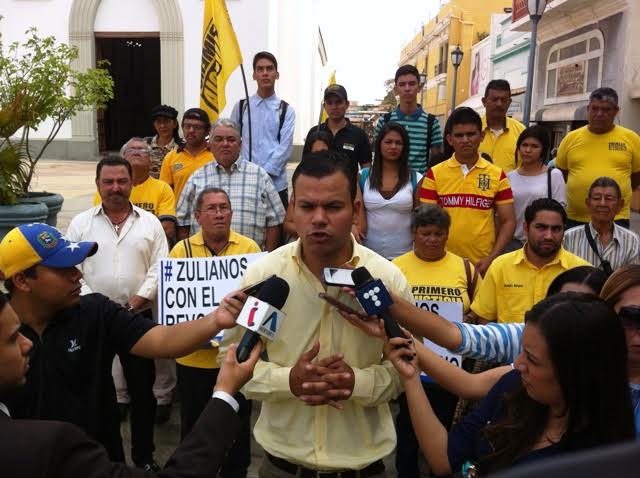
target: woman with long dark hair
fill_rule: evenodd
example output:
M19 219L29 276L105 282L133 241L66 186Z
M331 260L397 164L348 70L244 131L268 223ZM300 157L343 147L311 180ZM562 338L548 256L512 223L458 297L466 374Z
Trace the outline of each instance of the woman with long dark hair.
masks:
M635 432L627 378L627 348L623 326L611 307L593 295L566 293L549 297L535 305L525 316L526 325L522 337L522 351L515 361L515 370L503 375L477 409L469 415L449 434L434 414L420 383L417 365L402 358L415 354L411 339L392 339L386 350L389 358L400 373L404 385L413 425L422 450L435 474L442 475L460 471L465 464L474 466L483 474L562 453L615 443L633 438ZM600 353L603 344L607 344L607 353ZM395 348L402 341L406 347Z
M360 172L359 185L362 192L364 210L366 215L366 234L364 234L364 245L390 260L411 250L412 246L411 212L418 203L417 190L421 175L409 169L409 137L404 127L396 122L388 122L383 125L376 140L374 158L371 168L365 168Z
M566 186L561 171L557 169L548 169L547 165L550 143L548 132L541 126L536 125L525 129L520 135L516 143L515 162L517 168L507 173L513 194L514 204L516 215L516 226L513 242L507 246L507 251L515 250L521 247L526 240L526 234L523 228L525 208L536 199L543 197L552 198L556 200L566 207Z

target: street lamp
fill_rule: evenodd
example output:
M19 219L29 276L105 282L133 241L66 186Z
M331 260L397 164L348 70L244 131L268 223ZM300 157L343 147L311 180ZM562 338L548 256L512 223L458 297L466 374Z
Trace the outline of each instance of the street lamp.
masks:
M538 23L542 16L546 6L546 0L527 0L527 7L531 22L531 35L529 56L526 87L523 114L523 119L524 125L528 127L530 123L534 69L536 49L537 39L537 31Z
M422 107L423 103L424 89L426 83L427 77L427 75L423 68L423 70L419 76L419 81L421 90L420 99L420 104ZM426 69L426 65L425 63L425 67Z
M458 44L455 49L451 51L451 61L454 67L453 86L452 91L451 106L451 110L455 109L456 101L457 78L458 74L458 69L463 59L464 54L462 50Z

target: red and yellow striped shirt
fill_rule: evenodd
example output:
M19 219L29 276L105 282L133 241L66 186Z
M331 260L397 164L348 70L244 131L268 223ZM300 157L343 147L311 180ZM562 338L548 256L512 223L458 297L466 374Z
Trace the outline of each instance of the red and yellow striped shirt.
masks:
M454 156L448 160L435 166L428 171L422 184L420 195L421 203L437 203L447 211L451 217L451 223L447 245L448 250L475 263L490 254L495 242L494 210L496 205L514 202L507 175L498 167L480 157L473 168L465 175L461 165Z

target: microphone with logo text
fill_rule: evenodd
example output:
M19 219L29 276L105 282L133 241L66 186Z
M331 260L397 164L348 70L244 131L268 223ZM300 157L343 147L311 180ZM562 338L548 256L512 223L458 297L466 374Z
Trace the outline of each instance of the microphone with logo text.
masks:
M276 334L285 315L280 309L285 305L290 289L288 283L280 277L271 276L260 289L257 297L249 296L236 322L247 329L238 346L236 354L238 362L246 361L262 335L271 341Z
M356 296L360 304L368 315L376 315L383 320L385 332L388 338L400 337L405 338L405 334L390 313L388 309L393 303L392 299L381 279L374 279L365 267L359 267L352 271L352 278L355 285L356 292ZM411 357L402 357L407 361L411 361Z

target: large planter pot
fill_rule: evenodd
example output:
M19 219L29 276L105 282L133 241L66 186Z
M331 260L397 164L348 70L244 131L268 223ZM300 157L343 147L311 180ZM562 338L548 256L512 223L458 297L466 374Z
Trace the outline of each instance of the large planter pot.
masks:
M41 192L29 192L26 197L18 199L20 203L30 203L37 202L44 203L48 209L48 214L45 221L47 224L55 227L57 224L57 215L61 210L64 200L63 196L57 193Z
M21 202L15 205L0 205L0 239L2 239L10 230L19 225L35 222L45 222L48 216L49 211L46 205L41 202Z

